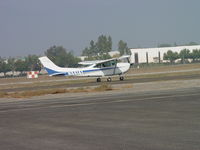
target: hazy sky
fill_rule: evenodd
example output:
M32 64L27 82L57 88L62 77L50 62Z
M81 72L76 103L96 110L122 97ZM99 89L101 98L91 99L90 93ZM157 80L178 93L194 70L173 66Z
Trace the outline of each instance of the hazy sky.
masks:
M200 43L200 0L0 0L0 56L8 57L11 56L24 56L30 54L43 55L45 50L54 45L60 45L69 50L73 50L75 54L80 54L85 47L89 45L90 40L95 40L102 34L111 36L113 40L113 50L117 49L117 43L121 39L128 43L128 47L154 47L162 43L168 43L172 44L175 42L178 44L188 43L192 41Z

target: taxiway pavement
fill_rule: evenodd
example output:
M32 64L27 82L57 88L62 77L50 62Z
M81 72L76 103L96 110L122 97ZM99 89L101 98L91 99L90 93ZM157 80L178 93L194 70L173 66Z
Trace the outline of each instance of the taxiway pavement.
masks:
M200 87L185 88L169 90L161 90L141 92L106 92L102 94L68 97L43 99L6 102L6 101L0 103L0 149L5 150L36 150L40 149L45 150L86 150L90 149L95 150L111 149L120 150L130 150L134 149L145 150L177 150L200 149L200 108Z
M71 84L59 83L59 84L48 86L50 85L43 85L42 83L38 82L36 87L29 87L31 86L25 87L20 87L12 88L14 87L9 88L1 89L2 92L17 92L21 91L38 90L43 89L60 88L81 88L93 86L97 86L101 84L102 83L107 83L106 78L100 83L98 83L96 82L96 78L94 78L94 81L86 82L78 82ZM129 84L142 83L149 82L162 81L179 80L185 80L196 79L200 79L200 75L198 74L192 74L187 75L184 75L172 76L154 77L144 77L132 79L127 79L126 77L124 81L120 81L115 79L111 82L109 82L109 84L114 85ZM68 80L67 78L66 80Z

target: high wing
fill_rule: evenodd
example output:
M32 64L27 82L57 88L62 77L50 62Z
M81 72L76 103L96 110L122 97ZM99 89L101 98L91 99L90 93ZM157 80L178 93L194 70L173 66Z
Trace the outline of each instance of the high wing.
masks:
M96 61L95 65L96 64L101 64L107 62L113 61L114 60L118 60L118 58L111 58L113 59L102 60Z
M113 59L101 60L91 61L87 61L79 62L78 64L84 65L88 65L99 64L106 62L112 61L113 60L117 60L121 58L111 58Z
M83 61L78 63L78 64L83 65L92 65L100 62L102 61L99 60L95 61Z
M131 57L130 55L124 55L120 57L119 56L118 60L125 59L127 59Z
M85 65L89 65L98 64L110 61L115 60L118 58L114 58L112 59L102 60L90 61L86 61L80 62L77 64Z
M115 71L117 64L118 61L122 61L124 60L129 62L130 55L125 55L118 58L113 58L105 60L88 61L79 62L79 64L83 65L87 65L92 66L95 68L99 68L112 67L114 70L113 74L115 74Z
M108 62L114 60L119 60L126 59L130 58L130 55L124 55L118 58L114 58L105 60L101 60L89 61L83 61L78 63L78 64L83 65L87 65L100 64L106 62Z

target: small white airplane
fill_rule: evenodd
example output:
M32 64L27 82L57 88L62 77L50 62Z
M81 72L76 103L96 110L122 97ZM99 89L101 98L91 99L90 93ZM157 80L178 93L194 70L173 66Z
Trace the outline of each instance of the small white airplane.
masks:
M112 80L110 76L117 75L121 76L119 78L121 81L125 79L124 78L122 75L123 74L129 70L130 66L130 59L129 61L130 56L128 54L127 56L123 56L119 58L115 58L104 60L90 61L80 62L79 64L85 67L75 68L66 68L60 67L56 65L47 57L46 56L38 58L50 76L62 75L67 76L76 76L93 77L97 77L97 82L101 82L101 77L105 76L109 76L107 79L108 82L112 82L110 81Z

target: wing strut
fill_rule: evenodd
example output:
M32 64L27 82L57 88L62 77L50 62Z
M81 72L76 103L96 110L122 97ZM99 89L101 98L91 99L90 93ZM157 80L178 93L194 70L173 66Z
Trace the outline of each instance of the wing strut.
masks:
M115 65L113 73L113 75L115 75L117 64L117 58L115 61Z

